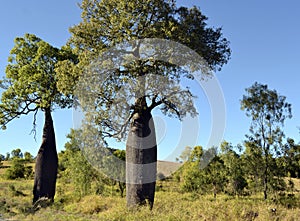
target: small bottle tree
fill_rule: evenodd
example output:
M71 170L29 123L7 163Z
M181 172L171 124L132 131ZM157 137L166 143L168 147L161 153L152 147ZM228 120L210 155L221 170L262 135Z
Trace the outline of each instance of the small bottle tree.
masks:
M1 82L1 88L5 90L2 94L0 108L0 124L4 130L7 124L11 121L23 115L34 113L34 117L33 126L35 131L36 116L38 111L44 112L45 120L43 131L43 139L36 158L35 175L35 179L33 193L33 203L42 197L46 197L52 200L54 198L58 164L54 130L51 112L56 108L69 108L72 104L72 96L61 94L57 89L57 78L55 70L56 62L68 59L75 62L76 58L67 47L60 49L54 47L32 34L25 34L25 37L19 37L15 39L15 44L8 59L8 64L6 68L6 77Z

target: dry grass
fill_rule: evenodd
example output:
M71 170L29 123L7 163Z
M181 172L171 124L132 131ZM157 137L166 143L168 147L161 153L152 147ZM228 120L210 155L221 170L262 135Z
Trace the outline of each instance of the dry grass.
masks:
M157 195L154 209L150 212L148 208L140 208L139 210L131 211L126 209L125 199L113 197L88 196L79 201L68 205L60 209L55 209L55 204L53 207L41 210L34 214L16 216L15 218L26 220L110 220L126 220L130 221L149 220L157 221L174 220L205 220L209 221L228 220L292 220L299 220L300 214L300 209L287 209L282 206L260 200L254 200L249 198L241 199L230 198L222 196L215 200L208 196L196 196L192 194L186 194L158 192ZM272 209L276 209L276 212L272 212Z
M187 220L192 221L204 220L209 221L228 220L232 221L237 220L281 220L294 221L299 220L300 214L300 193L295 191L295 199L286 198L281 201L263 201L261 195L239 198L229 197L225 195L218 195L216 201L212 196L208 195L204 196L191 193L185 193L173 192L163 188L156 193L156 198L154 207L152 211L147 208L141 208L138 210L130 210L126 209L126 200L117 196L101 196L91 195L78 200L73 195L73 188L71 184L65 185L58 179L57 192L54 205L45 209L42 209L34 213L30 210L31 204L33 180L8 181L0 178L0 216L12 220L45 220L49 221L54 220L77 220L81 221L90 220L125 220L132 221L139 220L168 221ZM300 180L294 178L295 188L300 190ZM16 195L10 186L14 186L15 190L23 193L27 196ZM177 183L162 182L162 186L175 185Z

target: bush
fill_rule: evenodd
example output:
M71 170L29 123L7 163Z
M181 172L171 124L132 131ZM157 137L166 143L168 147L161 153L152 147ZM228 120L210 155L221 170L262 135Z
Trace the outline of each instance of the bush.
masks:
M32 176L33 172L32 167L30 166L25 166L24 160L19 158L15 158L12 160L12 164L10 168L8 168L5 174L6 179L15 180L13 179L22 178L28 178Z

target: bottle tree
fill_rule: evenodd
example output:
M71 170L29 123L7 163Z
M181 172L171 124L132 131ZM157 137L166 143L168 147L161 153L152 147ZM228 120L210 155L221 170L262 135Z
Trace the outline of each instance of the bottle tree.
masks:
M193 96L188 88L175 87L174 82L180 82L184 77L193 79L183 68L166 61L143 56L143 50L145 50L144 39L154 38L176 42L186 46L202 57L211 69L218 70L227 62L230 56L229 42L222 35L222 29L207 27L206 21L207 17L202 14L199 8L195 7L189 9L184 7L177 7L175 0L100 0L83 0L81 5L82 13L82 21L70 29L72 36L69 43L79 55L79 63L75 65L68 61L60 62L57 69L60 74L59 89L66 94L73 92L77 81L82 81L82 74L87 66L94 65L107 55L111 58L99 65L98 71L103 77L97 87L97 97L94 104L94 123L103 139L108 138L127 139L126 150L126 195L128 207L133 207L147 203L152 207L154 201L155 181L143 182L147 179L151 180L156 177L157 147L152 112L156 108L160 108L164 114L182 119L187 113L196 114L196 110L192 103ZM135 57L130 62L124 63L113 56L119 53ZM153 55L160 47L162 54L170 53L157 41L156 47L149 50ZM162 79L170 84L161 90L157 89L162 82L158 79ZM107 64L112 61L117 63L112 68L107 68ZM161 77L146 79L151 73ZM137 167L133 165L148 165L144 167ZM135 89L129 90L130 86L135 85ZM123 105L115 105L119 102L123 102ZM129 101L124 104L124 100Z
M6 68L6 77L1 82L1 86L4 90L1 97L0 112L0 123L4 130L9 122L23 115L34 113L33 129L35 130L36 118L38 111L44 112L45 120L42 138L42 143L40 147L36 158L34 186L33 191L33 204L40 198L46 197L52 201L54 200L57 173L58 161L56 148L54 128L51 113L56 108L68 108L72 106L72 95L64 95L57 90L57 76L54 69L57 62L67 59L71 61L75 62L76 58L67 47L60 49L54 47L36 36L32 34L25 34L25 37L16 37L15 44L8 59L8 64Z

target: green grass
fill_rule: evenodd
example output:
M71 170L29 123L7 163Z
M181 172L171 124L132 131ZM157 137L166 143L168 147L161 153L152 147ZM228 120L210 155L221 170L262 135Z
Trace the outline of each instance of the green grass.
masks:
M80 221L89 220L151 220L155 221L200 220L214 221L223 220L282 220L299 220L300 214L300 195L299 190L300 184L299 180L294 180L296 185L295 198L286 198L272 202L271 196L269 201L263 201L261 194L253 196L237 198L224 195L218 195L216 200L210 195L199 195L191 193L181 193L176 191L172 192L175 182L162 182L162 189L156 192L155 204L152 212L147 208L141 208L137 210L130 210L126 209L126 199L119 197L117 193L112 194L110 187L108 187L104 195L90 195L79 199L74 196L74 189L72 184L62 184L60 178L58 181L55 202L52 206L38 211L34 213L31 209L32 192L33 180L22 180L10 181L0 178L0 217L12 220L45 220L49 221L72 220ZM23 195L16 194L16 191L23 193ZM270 210L276 208L276 213Z

